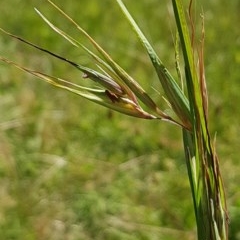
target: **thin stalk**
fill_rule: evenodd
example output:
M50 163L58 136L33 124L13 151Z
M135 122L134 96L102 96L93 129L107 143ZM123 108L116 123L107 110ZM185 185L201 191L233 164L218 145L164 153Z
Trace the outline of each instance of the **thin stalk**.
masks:
M203 51L201 51L200 57L200 76L197 75L197 72L194 59L194 47L190 38L189 29L185 17L183 6L181 0L172 0L177 27L179 34L183 52L185 67L186 82L188 94L191 117L191 123L192 127L191 131L183 130L183 139L186 161L194 207L197 226L198 240L228 240L228 220L227 209L224 190L221 174L219 168L219 162L216 154L212 146L212 143L208 128L207 115L207 102L206 85L204 75Z

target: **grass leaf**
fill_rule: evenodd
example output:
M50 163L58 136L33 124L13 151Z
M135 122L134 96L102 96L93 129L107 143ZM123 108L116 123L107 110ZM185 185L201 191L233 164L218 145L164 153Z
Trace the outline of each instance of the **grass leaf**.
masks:
M185 127L189 129L191 128L189 104L187 99L183 92L171 75L167 69L163 64L150 44L138 26L134 20L121 0L116 0L125 16L131 25L147 52L155 69L163 88L168 100L176 114L181 119L182 123Z

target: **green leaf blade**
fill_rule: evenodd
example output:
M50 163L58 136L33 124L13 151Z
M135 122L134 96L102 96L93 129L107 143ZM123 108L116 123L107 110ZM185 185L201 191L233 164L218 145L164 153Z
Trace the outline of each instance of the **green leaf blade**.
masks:
M181 89L177 83L163 64L150 44L134 20L121 0L116 0L126 18L130 24L140 40L142 44L146 50L155 69L159 79L161 83L167 98L176 114L181 119L182 123L187 129L191 128L190 112L188 100Z

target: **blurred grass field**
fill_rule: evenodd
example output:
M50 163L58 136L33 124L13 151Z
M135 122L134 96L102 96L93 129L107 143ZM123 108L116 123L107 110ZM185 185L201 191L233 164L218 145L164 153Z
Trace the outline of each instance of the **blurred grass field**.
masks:
M140 120L112 112L67 92L57 89L10 66L0 62L0 239L11 240L64 240L108 240L115 240L195 239L195 221L181 141L181 130L174 126L164 122ZM205 0L202 3L205 15L206 44L205 49L206 73L210 104L210 126L212 135L217 134L217 149L225 185L230 214L230 240L240 240L240 164L238 154L240 143L240 107L240 43L239 20L240 1L232 0L227 3L222 0L209 1ZM71 16L111 54L115 60L146 88L155 99L159 98L160 85L144 51L113 0L92 0L70 1L54 1ZM71 34L77 37L79 33L57 14L46 1L28 1L10 0L1 3L0 27L66 57L88 66L92 64L83 51L74 48L49 28L34 11L34 6L39 9ZM174 71L174 51L172 34L175 30L170 1L146 0L137 2L126 0L125 3L158 52L160 57L170 70ZM34 69L80 83L85 83L78 71L64 64L1 34L0 39L0 55ZM83 37L79 35L82 42L88 44Z

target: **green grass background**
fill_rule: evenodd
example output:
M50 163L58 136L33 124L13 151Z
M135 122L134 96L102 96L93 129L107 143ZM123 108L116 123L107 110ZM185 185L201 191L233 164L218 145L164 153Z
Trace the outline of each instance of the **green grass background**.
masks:
M112 112L67 92L57 89L2 62L0 69L0 239L11 240L43 240L79 240L83 239L110 240L165 239L196 239L193 209L181 141L181 131L177 127L164 122L139 120ZM206 73L209 95L210 114L209 119L212 136L217 132L217 149L225 185L230 214L230 240L240 240L240 166L238 152L240 144L240 106L240 49L239 14L240 4L238 0L227 1L222 0L208 1L201 1L205 15L206 44L205 49ZM147 56L113 0L94 0L66 1L55 1L101 44L113 57L124 68L143 85L153 98L162 103L158 93L161 89ZM2 28L62 55L88 66L93 66L84 52L73 47L50 29L36 14L32 7L37 7L53 21L89 46L85 39L70 25L58 15L46 1L11 0L0 2L0 24ZM137 1L125 0L126 4L166 65L175 75L174 62L173 34L175 30L170 1L147 0ZM89 83L81 78L81 73L64 64L1 34L0 39L0 54L23 65L82 84Z

